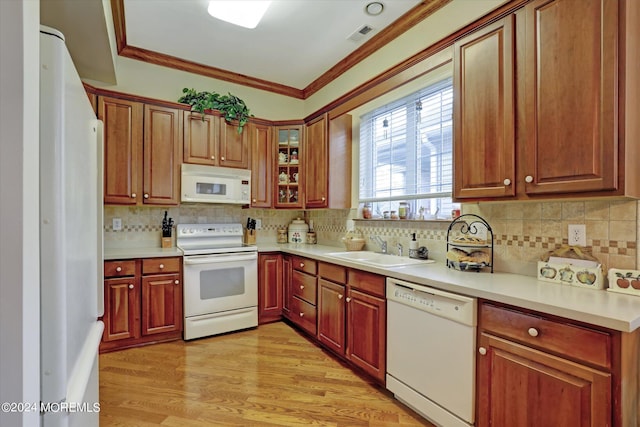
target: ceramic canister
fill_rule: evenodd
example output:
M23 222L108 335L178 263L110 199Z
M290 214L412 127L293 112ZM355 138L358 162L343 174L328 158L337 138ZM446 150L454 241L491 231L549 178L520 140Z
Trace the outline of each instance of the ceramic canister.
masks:
M291 222L288 227L288 233L289 243L306 243L307 234L309 229L309 227L303 219L297 218Z

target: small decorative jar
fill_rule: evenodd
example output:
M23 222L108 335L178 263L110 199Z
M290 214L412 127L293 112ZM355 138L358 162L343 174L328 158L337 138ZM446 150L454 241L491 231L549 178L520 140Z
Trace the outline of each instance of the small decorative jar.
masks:
M307 234L307 239L306 243L309 244L316 244L317 242L317 237L315 232L313 231L309 231Z
M407 219L408 214L409 206L407 202L400 202L398 211L399 219Z
M364 219L371 219L372 217L372 212L371 207L369 203L365 203L362 210L362 214Z
M277 236L277 243L287 243L288 241L288 230L285 228L279 228L277 231L278 235Z

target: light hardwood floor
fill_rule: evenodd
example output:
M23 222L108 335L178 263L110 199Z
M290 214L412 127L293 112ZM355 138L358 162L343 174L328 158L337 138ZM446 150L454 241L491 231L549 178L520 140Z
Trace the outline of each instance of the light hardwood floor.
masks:
M180 341L102 354L100 358L100 427L117 426L199 426L296 426L305 425L328 426L432 426L380 388L370 384L327 354L285 323L279 322L261 326L257 329L187 342Z

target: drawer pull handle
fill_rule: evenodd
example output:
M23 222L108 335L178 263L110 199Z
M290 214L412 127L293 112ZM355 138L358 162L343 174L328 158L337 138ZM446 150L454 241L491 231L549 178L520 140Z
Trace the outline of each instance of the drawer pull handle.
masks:
M303 268L304 267L304 263L300 263L300 268Z
M130 289L134 289L134 285L133 284L129 284L128 287Z
M121 272L122 271L122 267L118 266L116 269L116 272Z
M479 355L483 355L483 356L487 354L487 352L486 348L482 347L479 347L478 352L481 354Z
M343 295L342 294L338 294L338 299L342 299L343 297Z
M304 313L302 312L300 312L299 316L302 317L304 317Z
M539 331L535 328L529 328L528 330L528 334L532 337L536 337L539 336Z
M347 297L346 300L346 302L350 302L351 301L351 297Z
M510 186L511 182L511 180L507 178L505 180L504 178L503 184L506 186Z
M161 269L165 268L164 267L164 264L160 264L159 267Z
M303 290L304 289L304 285L300 285L300 289Z
M177 285L180 283L179 280L175 280L174 283Z

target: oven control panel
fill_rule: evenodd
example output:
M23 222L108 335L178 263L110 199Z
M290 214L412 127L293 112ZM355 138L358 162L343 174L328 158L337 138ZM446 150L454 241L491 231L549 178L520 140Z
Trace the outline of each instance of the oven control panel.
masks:
M242 224L179 224L177 227L178 238L191 238L225 236L242 236L243 232Z

